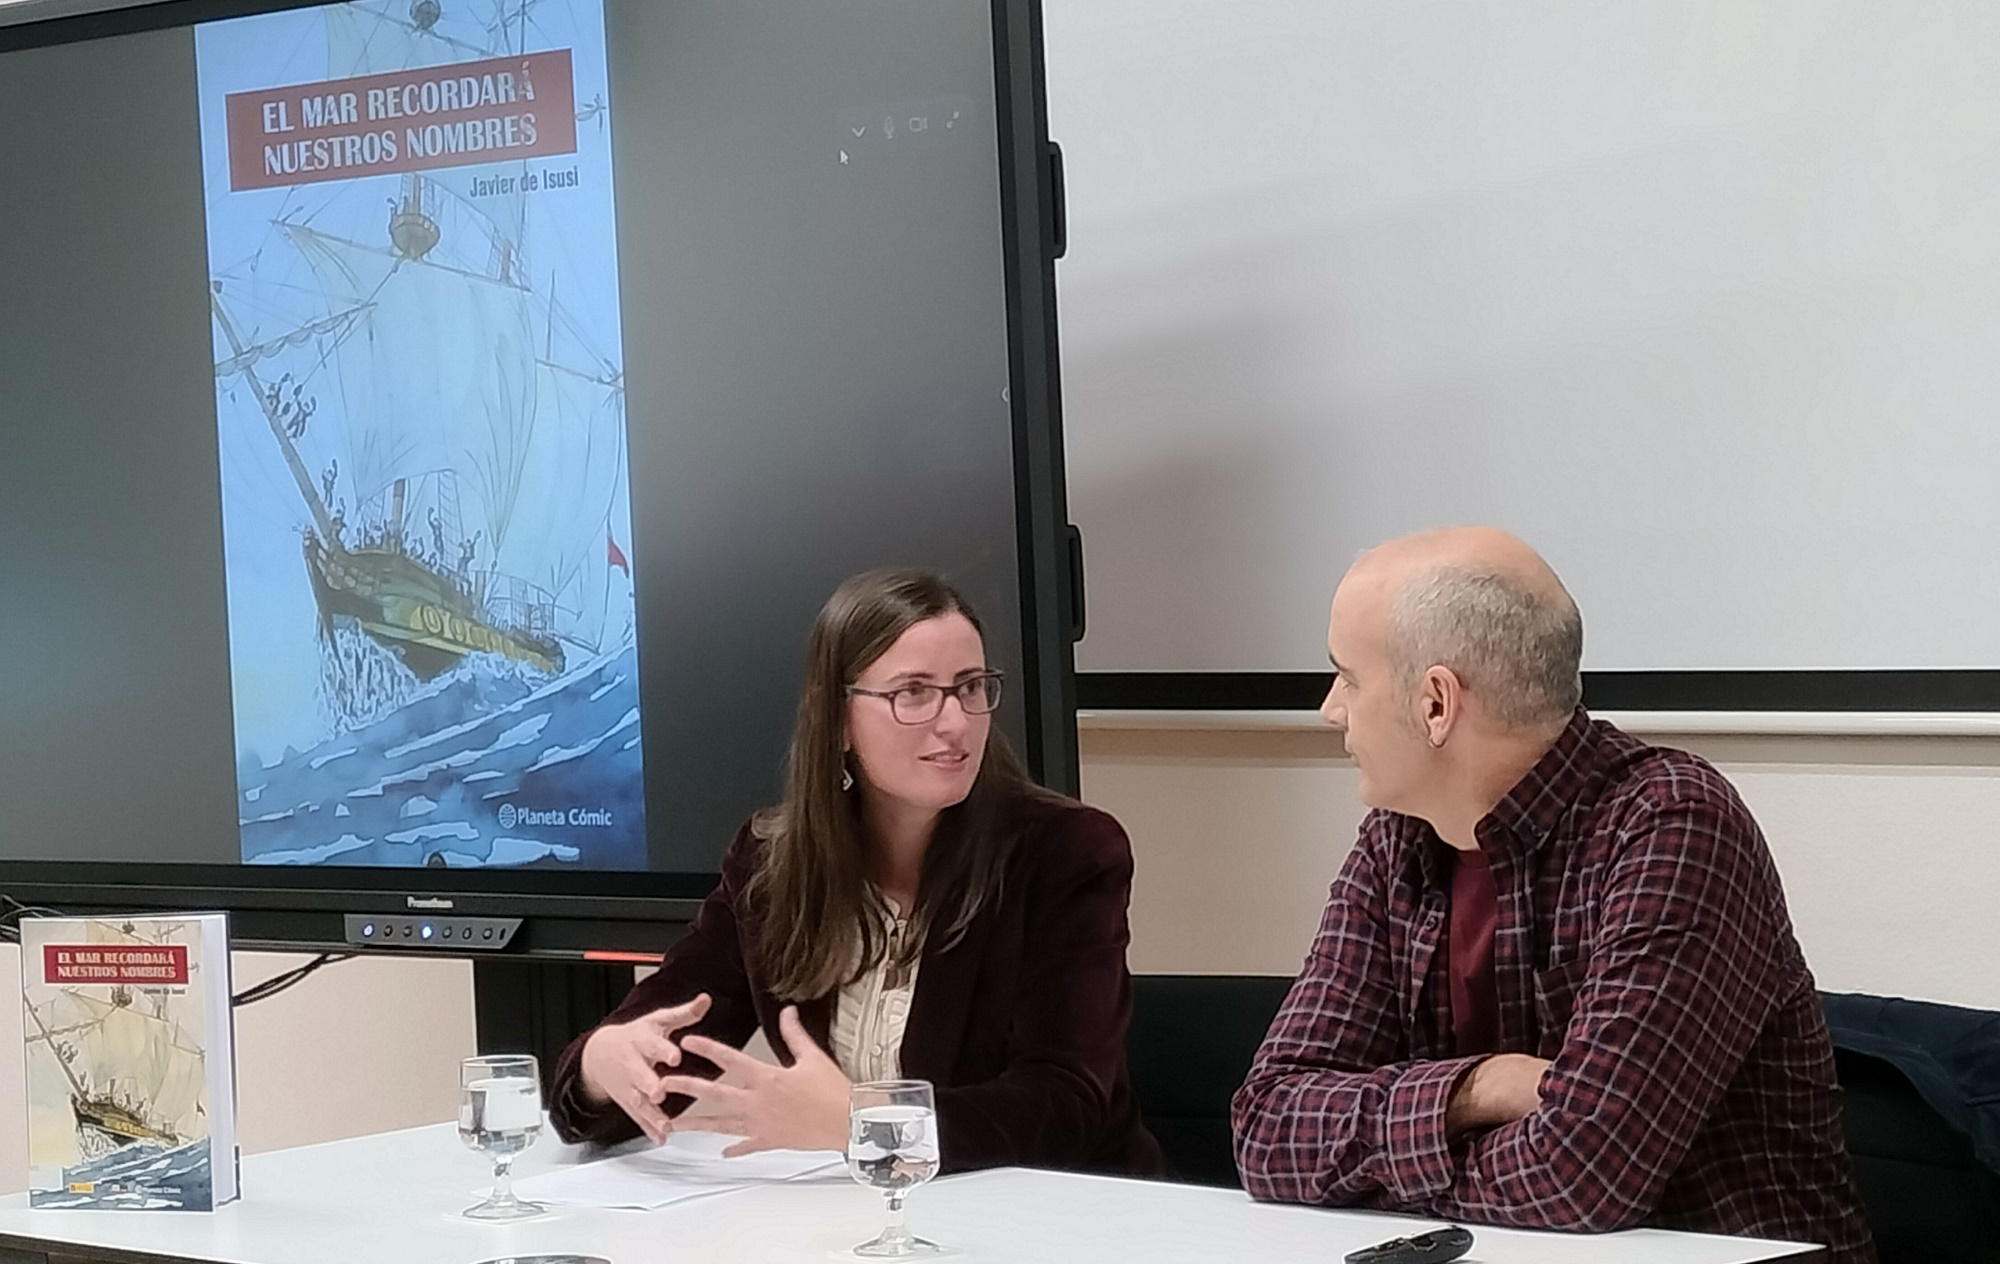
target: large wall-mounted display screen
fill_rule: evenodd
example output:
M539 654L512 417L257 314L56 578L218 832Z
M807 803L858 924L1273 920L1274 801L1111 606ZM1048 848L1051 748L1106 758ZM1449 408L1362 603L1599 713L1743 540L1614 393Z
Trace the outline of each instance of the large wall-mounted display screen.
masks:
M1017 343L1041 337L1041 312L1011 313L1002 75L989 0L361 0L276 9L171 6L0 29L0 864L63 862L543 874L569 892L682 893L710 871L741 819L777 794L811 615L839 579L866 567L910 563L947 571L983 609L992 663L1010 675L1006 730L1021 744L1031 728L1033 561L1023 554L1021 429L1049 418L1015 398Z

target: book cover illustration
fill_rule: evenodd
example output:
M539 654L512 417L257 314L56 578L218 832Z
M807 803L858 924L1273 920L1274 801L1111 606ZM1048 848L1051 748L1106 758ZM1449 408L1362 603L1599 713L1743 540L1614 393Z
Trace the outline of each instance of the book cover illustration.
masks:
M22 969L31 1207L46 1208L208 1210L235 1197L234 1079L225 918L215 913L196 917L137 917L129 919L25 919L22 924Z
M539 865L639 870L647 865L608 87L601 0L362 0L205 23L196 28L242 858L248 863L458 867Z

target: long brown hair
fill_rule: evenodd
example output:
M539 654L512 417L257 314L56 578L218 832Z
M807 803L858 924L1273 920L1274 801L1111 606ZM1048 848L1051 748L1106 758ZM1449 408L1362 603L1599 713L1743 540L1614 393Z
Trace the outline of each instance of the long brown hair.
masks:
M881 917L882 900L866 879L866 834L857 793L842 791L848 687L912 625L947 614L962 615L984 636L978 617L962 595L935 574L913 570L879 570L856 575L840 585L819 612L811 632L783 802L759 814L752 827L764 848L745 894L755 917L752 948L764 984L781 999L800 1001L823 997L887 959L890 945ZM944 947L958 940L981 908L1000 899L1003 873L1020 827L1020 808L1054 796L1033 785L995 724L989 731L979 771L965 800L943 811L923 861L917 900L893 968L910 968L933 934Z

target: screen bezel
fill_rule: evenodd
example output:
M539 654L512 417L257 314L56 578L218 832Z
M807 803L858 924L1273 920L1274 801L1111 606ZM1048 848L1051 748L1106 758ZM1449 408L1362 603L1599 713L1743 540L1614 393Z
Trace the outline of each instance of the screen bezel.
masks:
M990 0L1013 437L1015 501L1027 763L1037 780L1067 794L1079 790L1073 633L1081 623L1065 496L1054 287L1060 215L1047 130L1040 0ZM23 903L81 910L211 907L236 914L232 937L241 945L322 948L342 943L342 913L403 911L412 897L451 899L456 914L530 918L511 953L567 956L655 941L648 927L687 919L719 875L704 872L396 869L340 867L271 869L256 866L96 861L0 861L0 892ZM318 5L325 0L126 0L28 0L0 11L0 53Z

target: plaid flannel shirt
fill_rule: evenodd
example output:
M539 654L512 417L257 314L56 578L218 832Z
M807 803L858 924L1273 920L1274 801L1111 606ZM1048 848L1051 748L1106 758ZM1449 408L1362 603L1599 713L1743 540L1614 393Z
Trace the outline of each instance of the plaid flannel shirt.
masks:
M1831 1044L1814 984L1793 934L1777 872L1756 823L1725 778L1697 756L1647 746L1579 710L1552 749L1477 828L1492 869L1498 905L1494 950L1501 1050L1550 1058L1538 1110L1520 1121L1448 1140L1445 1108L1460 1078L1483 1057L1455 1055L1443 934L1450 915L1447 847L1422 820L1373 812L1334 885L1316 942L1233 1104L1237 1159L1248 1191L1258 1199L1390 1209L1467 1222L1594 1231L1648 1225L1826 1243L1830 1264L1866 1264L1874 1257L1844 1148Z

